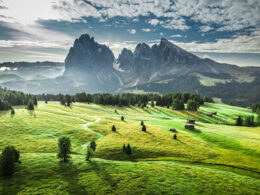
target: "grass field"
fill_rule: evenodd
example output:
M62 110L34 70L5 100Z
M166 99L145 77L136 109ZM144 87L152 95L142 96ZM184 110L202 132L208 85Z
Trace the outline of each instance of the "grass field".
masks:
M57 102L51 102L47 104L40 102L34 112L26 110L22 107L15 107L15 115L11 117L10 112L0 112L0 150L9 145L15 146L21 153L21 164L17 164L15 175L5 178L0 177L0 194L260 194L260 127L235 127L235 120L239 115L244 117L252 115L251 110L227 105L206 103L197 112L185 111L176 111L161 107L143 109L132 106L128 107L106 106L92 104L74 103L71 108L62 106ZM72 144L72 157L69 163L62 163L57 159L58 139L61 135L70 137ZM89 163L85 161L87 143L96 139L97 149ZM184 128L188 117L196 119L195 130L191 131ZM123 144L130 144L133 152L130 156L123 153L122 148ZM177 140L173 139L173 133L168 130L171 128L177 128ZM140 123L142 119L147 127L147 132L142 132ZM216 111L218 115L211 117L206 114ZM110 131L113 124L118 128L116 132ZM120 121L123 114L125 121Z

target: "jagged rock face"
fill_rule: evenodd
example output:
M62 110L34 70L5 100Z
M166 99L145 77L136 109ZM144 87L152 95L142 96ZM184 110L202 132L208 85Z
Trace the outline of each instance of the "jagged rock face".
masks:
M127 71L131 71L134 64L134 57L132 51L125 48L124 48L120 54L117 60L117 63L120 63L120 68L123 70Z
M86 34L82 35L81 35L79 39L76 39L73 46L70 50L66 58L65 63L65 75L66 73L77 72L94 72L96 73L101 71L104 69L110 69L113 67L113 63L115 59L113 54L112 52L107 46L99 44L95 42L94 38Z
M65 63L65 69L64 76L67 79L71 79L74 86L86 91L93 92L112 92L116 91L120 84L118 78L115 73L113 65L115 58L111 50L106 46L95 42L94 38L89 36L88 34L80 35L80 38L75 40L73 47L70 50L66 58Z

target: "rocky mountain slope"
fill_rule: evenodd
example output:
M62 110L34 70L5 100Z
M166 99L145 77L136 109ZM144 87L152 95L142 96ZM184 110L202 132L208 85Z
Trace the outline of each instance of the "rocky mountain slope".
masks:
M233 65L218 63L210 59L203 59L175 45L166 39L162 38L159 44L150 46L144 43L139 43L133 52L124 48L119 56L116 60L113 53L107 46L98 43L86 33L75 40L74 45L71 47L65 60L65 67L64 74L55 78L44 78L36 71L34 75L30 72L31 79L23 80L18 77L16 82L14 76L7 76L8 82L1 82L2 86L33 93L74 93L83 91L88 93L107 92L113 93L128 92L157 92L161 93L182 92L197 92L204 95L221 98L223 102L228 103L232 101L234 104L247 106L256 101L260 101L260 67L240 67Z

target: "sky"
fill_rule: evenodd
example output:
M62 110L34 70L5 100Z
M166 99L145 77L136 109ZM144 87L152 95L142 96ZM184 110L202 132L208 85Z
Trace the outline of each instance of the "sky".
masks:
M139 42L144 42L150 45L159 43L161 38L163 37L186 50L191 52L203 58L210 58L219 62L223 62L243 66L260 66L260 0L65 0L0 0L0 62L15 61L52 61L63 62L67 54L75 39L81 35L86 33L94 37L100 43L108 45L116 58L124 47L133 50Z

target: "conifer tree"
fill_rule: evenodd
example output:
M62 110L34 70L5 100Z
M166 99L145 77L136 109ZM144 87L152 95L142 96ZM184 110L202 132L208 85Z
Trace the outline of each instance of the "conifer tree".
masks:
M173 137L176 141L177 138L177 135L175 133Z
M132 153L132 151L129 143L126 148L126 150L125 150L127 155L131 155Z
M13 149L11 148L13 147L8 146L7 147L6 146L2 152L0 160L1 170L3 176L7 176L12 175L15 171L15 154Z
M142 122L141 120L141 126L145 125L144 124L143 120Z
M15 111L12 107L11 109L11 115L14 115L15 113Z
M30 110L34 110L34 106L33 101L34 100L30 99L27 104L27 109Z
M124 121L124 116L121 116L121 120Z
M115 125L114 124L112 127L112 131L114 131L115 133L116 129Z
M65 137L61 137L59 140L58 147L59 145L59 152L57 156L58 158L63 159L64 162L67 162L68 160L71 156L70 157L71 149L71 143L69 138Z
M144 124L142 127L142 131L146 132L146 126Z
M243 125L243 121L241 117L240 116L237 118L236 125L238 126L242 126Z

